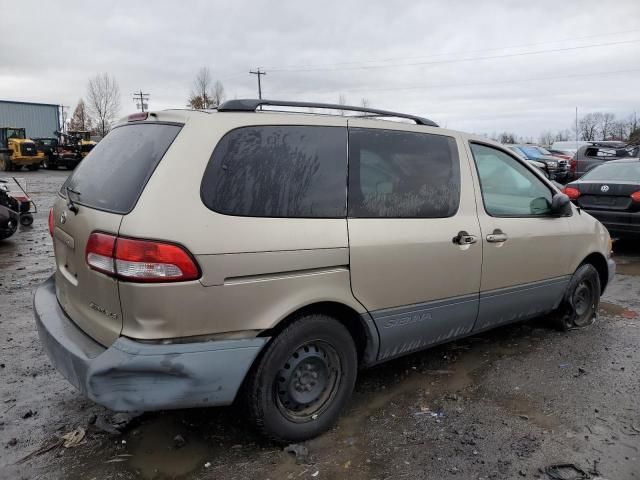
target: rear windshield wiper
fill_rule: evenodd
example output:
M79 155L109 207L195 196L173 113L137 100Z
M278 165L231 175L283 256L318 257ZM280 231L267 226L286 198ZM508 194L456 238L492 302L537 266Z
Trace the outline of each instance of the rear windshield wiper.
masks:
M69 187L65 187L65 191L67 195L67 208L71 211L72 211L76 216L79 210L78 208L71 198L70 192L71 193L73 193L79 196L82 195L77 191Z

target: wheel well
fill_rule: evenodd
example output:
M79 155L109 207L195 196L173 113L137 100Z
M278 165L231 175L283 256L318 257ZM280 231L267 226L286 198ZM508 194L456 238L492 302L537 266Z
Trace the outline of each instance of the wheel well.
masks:
M259 336L265 336L274 337L296 320L305 315L321 313L333 317L346 327L353 339L357 349L359 365L373 363L371 359L377 355L377 351L373 351L377 345L377 337L375 341L370 336L374 333L369 331L369 329L359 313L350 307L340 303L334 302L320 302L303 307L291 313L272 328L261 332Z
M587 264L593 265L596 269L599 275L601 289L603 293L607 285L608 279L608 267L607 262L602 254L594 252L589 255L582 261L580 265Z

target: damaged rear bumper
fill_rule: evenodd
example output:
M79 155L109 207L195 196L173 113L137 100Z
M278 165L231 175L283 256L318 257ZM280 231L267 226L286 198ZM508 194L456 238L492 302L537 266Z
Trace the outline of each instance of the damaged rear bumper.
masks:
M54 278L51 277L36 289L34 300L34 312L41 342L52 364L79 390L95 402L116 411L144 411L177 408L228 405L232 403L243 380L256 357L269 339L260 338L163 345L141 343L121 336L108 349L96 342L79 329L63 311L56 299Z

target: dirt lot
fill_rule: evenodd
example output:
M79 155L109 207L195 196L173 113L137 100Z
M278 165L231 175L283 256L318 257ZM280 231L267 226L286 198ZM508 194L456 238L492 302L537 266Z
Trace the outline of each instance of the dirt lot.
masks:
M616 244L619 275L605 294L597 323L587 329L563 334L549 328L543 319L504 328L391 362L361 373L352 402L337 426L329 433L304 445L308 450L297 457L255 435L239 407L152 413L132 418L114 414L85 400L51 367L39 344L31 312L32 289L53 272L52 246L47 230L47 212L67 172L21 172L41 209L34 224L0 245L0 478L86 479L123 478L189 478L351 479L550 478L539 469L555 463L574 463L586 471L596 469L604 479L640 479L640 288L640 245ZM59 447L58 437L79 427L87 431L82 444L72 448Z

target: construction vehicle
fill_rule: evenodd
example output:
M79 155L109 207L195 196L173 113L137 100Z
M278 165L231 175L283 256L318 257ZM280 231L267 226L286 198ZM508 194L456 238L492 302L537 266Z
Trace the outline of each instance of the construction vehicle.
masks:
M91 133L88 131L79 131L68 131L67 134L72 137L74 137L78 140L82 157L85 158L88 154L97 144L95 141L91 140Z
M8 171L19 170L24 166L33 171L38 170L44 158L44 154L38 151L35 142L26 137L25 128L3 127L0 130L0 170Z
M58 131L54 132L55 137L37 138L34 139L38 150L43 153L45 157L42 164L43 168L50 169L57 169L60 165L70 170L76 167L83 157L81 151L80 138Z

